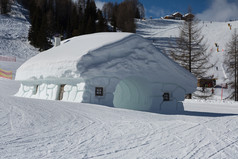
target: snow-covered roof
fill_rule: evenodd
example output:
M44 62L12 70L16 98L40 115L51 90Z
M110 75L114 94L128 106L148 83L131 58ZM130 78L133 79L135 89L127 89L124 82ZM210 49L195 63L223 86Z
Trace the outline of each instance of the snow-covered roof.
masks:
M185 17L191 14L189 13L187 13L183 16Z
M153 82L172 83L177 83L178 85L188 87L189 92L192 92L196 86L196 78L193 76L186 70L182 68L176 63L175 63L157 49L147 40L136 34L128 33L95 33L97 34L92 34L75 37L61 42L61 45L40 53L27 61L17 70L16 76L16 80L30 81L43 80L71 79L90 78L97 76L109 76L121 78L125 78L131 76L142 76L146 79Z
M38 79L40 78L44 79L51 76L62 77L66 77L71 75L65 75L65 72L69 71L72 72L77 72L77 61L84 55L104 46L121 40L131 35L131 33L112 33L108 34L104 33L99 33L97 34L92 34L80 36L69 39L62 41L60 46L54 47L35 56L30 59L21 66L17 71L16 80Z
M183 16L185 17L190 16L194 16L194 15L190 13L187 13Z
M176 13L172 14L173 16L177 15L181 15L181 16L183 15L179 12L174 12Z

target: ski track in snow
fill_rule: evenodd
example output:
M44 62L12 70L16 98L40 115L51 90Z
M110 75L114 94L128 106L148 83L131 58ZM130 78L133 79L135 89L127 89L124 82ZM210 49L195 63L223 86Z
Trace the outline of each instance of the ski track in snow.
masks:
M190 114L182 115L174 115L158 114L128 110L119 109L87 104L77 103L20 98L12 96L17 90L19 83L14 81L0 79L1 90L0 94L0 150L1 158L82 158L86 159L93 158L183 158L235 158L238 154L238 128L235 126L238 125L238 116L226 113L222 115L222 111L205 116L201 114L194 115ZM193 106L197 109L201 108L205 111L198 103L189 102L185 102L185 109L194 113ZM220 105L205 103L208 107L220 107ZM232 107L238 105L237 104L224 104L221 106ZM238 108L229 113L238 113Z
M132 159L136 158L151 159L179 158L183 159L194 158L232 158L236 159L238 155L238 103L194 100L184 102L186 112L183 114L158 114L128 110L119 109L102 106L78 103L72 103L22 98L12 96L18 91L20 83L16 81L6 80L0 78L0 158L5 159L19 158L21 159L44 158L57 159L61 158L100 159L117 159L128 158ZM0 24L5 24L0 26L0 51L3 50L2 54L16 55L18 57L29 57L36 53L35 49L30 48L25 39L27 35L26 30L22 30L25 26L28 30L29 24L19 14L11 21L5 17L0 16ZM178 36L174 33L179 30L176 28L177 22L173 21L160 21L157 27L158 21L148 21L144 22L138 22L139 29L138 33L149 39L155 39L154 44L166 50L168 46L168 40ZM209 43L215 44L213 37L218 35L215 39L222 39L218 42L222 49L228 36L220 35L210 31L209 27L205 32L215 36L210 36ZM17 63L1 62L0 67L7 70L15 71L24 60L17 59ZM219 23L206 25L223 28L228 27ZM15 31L16 26L11 25L14 23L21 26L19 31ZM217 76L224 76L224 73L218 69ZM219 54L216 59L223 60L223 55ZM14 41L22 37L24 42ZM7 27L9 34L5 34ZM12 42L7 40L12 38ZM16 52L17 45L19 47Z

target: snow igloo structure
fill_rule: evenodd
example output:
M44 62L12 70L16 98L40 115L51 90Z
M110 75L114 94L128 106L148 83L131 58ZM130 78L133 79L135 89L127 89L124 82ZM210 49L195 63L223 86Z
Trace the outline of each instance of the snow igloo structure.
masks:
M158 49L153 46L151 42L138 35L130 33L96 33L75 37L61 42L59 46L52 48L33 57L20 66L16 73L16 80L20 81L21 85L16 96L32 98L88 103L104 105L114 107L156 112L163 111L174 111L183 110L183 106L181 102L184 100L186 94L193 93L196 89L196 78L189 72L171 60Z

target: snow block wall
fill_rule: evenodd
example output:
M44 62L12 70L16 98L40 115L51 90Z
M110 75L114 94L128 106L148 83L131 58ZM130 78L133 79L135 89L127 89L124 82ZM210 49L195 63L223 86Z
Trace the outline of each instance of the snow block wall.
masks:
M124 79L120 79L116 77L97 77L89 79L88 78L85 82L81 82L77 84L72 84L74 83L62 85L56 84L48 84L44 83L39 85L33 85L21 84L19 91L16 95L22 97L35 98L53 100L59 100L60 91L63 91L62 101L88 103L104 105L112 107L123 108L137 110L156 112L164 112L183 111L184 109L182 102L186 93L186 91L181 87L175 84L157 83L152 83L146 80L142 77L132 77ZM95 90L97 86L103 88L103 96L95 96ZM169 101L164 101L163 97L164 93L169 93ZM60 89L63 85L63 90ZM67 81L70 83L70 80Z
M80 84L73 85L69 85L69 84L64 86L63 95L62 101L78 102L82 102L83 100L83 95L84 91L85 83L78 83Z
M114 95L113 95L116 88L117 83L119 83L120 79L115 77L96 77L94 78L93 78L86 80L85 91L83 97L83 102L86 103L99 104L113 107L113 101ZM96 87L102 87L103 89L103 96L95 96L95 91Z
M35 98L51 100L57 100L58 98L59 90L59 86L55 84L50 84L42 83L44 84L36 85L31 85L21 84L20 88L16 96L22 97Z
M34 95L36 91L36 86L31 85L27 85L21 84L18 92L16 95L17 96L22 97L26 97L31 98L33 94Z
M124 79L120 79L116 77L97 77L89 79L88 78L85 82L81 82L77 84L72 84L74 83L62 85L54 84L48 84L44 83L39 85L32 85L22 84L16 96L52 100L59 100L71 102L89 103L96 104L104 105L112 107L123 108L137 110L149 111L156 112L164 112L183 111L184 109L181 101L183 101L186 92L183 88L175 84L157 83L153 83L149 82L142 77L132 77ZM95 96L95 89L98 87L103 88L103 96ZM169 100L165 102L163 97L164 93L169 93ZM63 95L61 100L59 98L61 91Z
M151 87L152 87L152 104L151 111L156 112L168 112L179 111L183 111L184 109L182 102L184 99L186 94L185 90L181 87L175 84L163 83L153 83ZM169 95L169 101L165 101L163 97L164 93L168 93Z
M185 96L185 90L181 87L175 84L157 83L151 83L147 81L142 77L131 77L124 79L120 79L116 77L100 77L88 79L85 83L84 94L83 92L82 102L86 103L90 103L104 105L113 107L130 109L137 110L149 111L154 112L164 112L183 111L184 109L183 105L181 101L183 101ZM95 87L103 87L103 96L95 96ZM169 101L164 101L163 96L164 93L169 93Z
M131 109L136 110L140 110L156 112L164 112L183 111L184 109L183 104L180 102L184 100L185 92L185 90L177 85L176 84L156 83L151 83L147 81L142 78L136 77L138 78L132 78L126 79L122 81L117 85L114 95L114 99L113 101L114 107ZM163 97L164 93L168 93L169 95L169 100L165 101Z

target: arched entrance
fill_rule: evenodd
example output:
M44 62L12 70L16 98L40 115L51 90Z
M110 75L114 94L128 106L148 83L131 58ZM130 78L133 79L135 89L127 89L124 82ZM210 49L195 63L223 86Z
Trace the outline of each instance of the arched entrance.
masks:
M131 109L136 110L144 110L146 111L151 109L152 102L151 95L151 89L147 81L138 77L134 77L132 78L128 78L123 80L118 83L115 90L114 95L113 103L114 107L121 108Z

